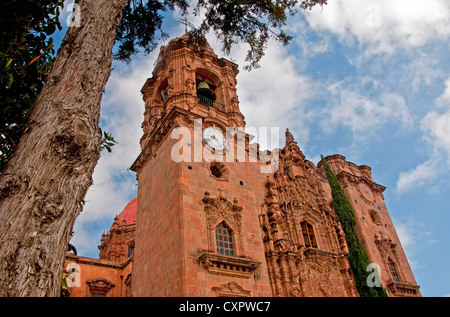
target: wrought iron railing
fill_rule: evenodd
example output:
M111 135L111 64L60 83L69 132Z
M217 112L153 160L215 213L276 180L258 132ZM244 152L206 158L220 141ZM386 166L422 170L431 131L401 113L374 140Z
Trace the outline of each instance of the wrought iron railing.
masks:
M208 106L212 106L218 109L218 110L225 111L225 105L221 103L217 102L206 97L201 95L197 95L197 96L199 99L200 103Z

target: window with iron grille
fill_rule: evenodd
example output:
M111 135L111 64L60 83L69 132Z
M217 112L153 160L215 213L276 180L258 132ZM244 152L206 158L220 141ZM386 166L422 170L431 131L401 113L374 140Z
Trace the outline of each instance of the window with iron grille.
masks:
M397 268L397 266L394 261L390 258L388 258L388 264L390 272L394 282L401 282L401 281Z
M217 253L223 255L230 256L234 256L234 248L233 244L232 233L228 227L223 223L221 223L217 226L216 231L216 235Z
M301 227L302 233L304 240L306 248L307 247L318 248L317 243L313 227L311 224L305 221L303 222L301 222Z

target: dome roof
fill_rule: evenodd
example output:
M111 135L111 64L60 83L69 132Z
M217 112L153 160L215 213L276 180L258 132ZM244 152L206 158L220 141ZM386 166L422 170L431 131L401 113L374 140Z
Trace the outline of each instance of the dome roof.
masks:
M123 225L128 225L135 224L136 222L137 199L136 197L135 197L129 202L121 213L116 217L115 222L117 222L120 226Z

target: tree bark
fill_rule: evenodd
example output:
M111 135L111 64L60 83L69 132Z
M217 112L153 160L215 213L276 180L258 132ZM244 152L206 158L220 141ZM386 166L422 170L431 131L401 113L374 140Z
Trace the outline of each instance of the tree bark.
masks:
M0 176L0 296L59 296L61 287L62 273L65 256L75 220L82 210L82 201L92 182L92 174L100 156L102 137L99 127L100 106L101 98L111 71L112 53L116 31L121 19L124 6L128 0L79 0L78 4L81 10L80 27L71 27L66 34L48 79L32 109L28 127L8 165Z

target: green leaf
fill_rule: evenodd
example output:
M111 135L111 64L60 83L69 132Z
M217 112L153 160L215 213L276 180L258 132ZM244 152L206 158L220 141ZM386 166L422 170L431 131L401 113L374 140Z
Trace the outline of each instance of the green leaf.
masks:
M9 70L12 65L12 62L13 60L14 59L10 58L7 63L5 67L6 72L8 70Z
M5 85L8 89L12 86L14 79L12 74L11 73L7 73L9 74L6 74L5 78L6 80Z

